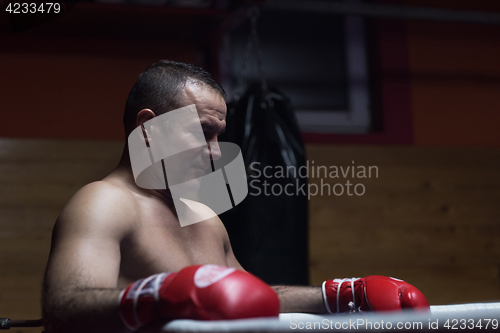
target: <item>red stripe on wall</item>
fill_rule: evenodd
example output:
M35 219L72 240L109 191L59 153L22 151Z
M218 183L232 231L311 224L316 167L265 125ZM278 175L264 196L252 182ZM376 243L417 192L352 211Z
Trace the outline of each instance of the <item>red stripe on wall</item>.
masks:
M334 134L302 133L303 138L306 143L347 144L414 144L412 113L410 69L406 30L404 21L390 20L377 20L368 24L370 30L372 26L375 31L368 31L368 36L374 39L370 54L370 63L372 75L372 118L373 128L370 134Z

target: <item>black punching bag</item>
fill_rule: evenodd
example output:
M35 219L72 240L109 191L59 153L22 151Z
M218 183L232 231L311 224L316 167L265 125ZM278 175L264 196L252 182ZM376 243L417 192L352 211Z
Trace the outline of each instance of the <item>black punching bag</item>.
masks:
M227 229L236 258L245 269L259 277L269 284L308 285L308 219L307 178L299 176L299 168L302 167L301 175L306 175L305 168L306 162L304 146L290 100L276 89L271 88L264 92L260 84L253 84L238 101L228 104L227 124L226 131L218 140L237 143L241 148L247 172L249 193L242 203L220 216Z

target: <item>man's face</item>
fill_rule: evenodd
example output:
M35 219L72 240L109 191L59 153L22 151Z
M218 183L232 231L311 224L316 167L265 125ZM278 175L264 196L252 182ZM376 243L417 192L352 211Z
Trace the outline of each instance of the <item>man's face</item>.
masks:
M215 160L220 159L221 153L218 143L218 136L224 132L226 125L226 118L227 108L223 97L209 87L195 83L189 83L185 86L184 93L184 105L188 105L195 104L208 147L208 148L201 152Z
M180 183L184 183L198 179L206 174L207 170L211 172L211 159L216 160L221 157L221 150L220 150L217 137L225 130L226 105L224 99L216 92L209 87L195 82L191 82L186 85L183 92L182 101L182 106L195 105L198 116L185 117L179 118L176 123L171 125L176 127L170 129L170 139L166 144L180 147L184 147L188 146L196 148L185 150L171 158L166 160L166 168L169 185L175 185ZM192 185L196 188L196 180ZM200 133L200 124L201 128L202 133Z

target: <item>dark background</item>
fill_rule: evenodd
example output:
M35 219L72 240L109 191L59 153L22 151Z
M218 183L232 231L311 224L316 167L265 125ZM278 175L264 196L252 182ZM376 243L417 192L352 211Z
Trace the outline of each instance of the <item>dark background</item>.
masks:
M500 137L497 132L500 127L500 26L384 19L366 19L374 131L364 135L303 133L308 159L319 165L377 165L380 177L363 180L367 193L361 197L314 196L309 203L309 274L311 283L317 285L328 278L377 274L395 276L418 286L433 304L476 302L500 299L500 174ZM124 142L121 117L128 92L141 71L161 58L196 63L210 70L220 79L224 74L219 65L220 48L226 47L217 36L237 25L242 2L217 2L217 6L202 8L155 7L126 4L117 5L80 2L66 14L39 27L12 33L5 15L1 17L0 30L0 316L14 318L39 317L40 286L50 244L50 230L63 205L75 191L86 183L101 178L117 164ZM410 6L500 12L500 3L495 0L466 1L450 0L406 0L394 2ZM292 89L299 80L292 79L276 83ZM323 48L323 41L311 39L311 43Z

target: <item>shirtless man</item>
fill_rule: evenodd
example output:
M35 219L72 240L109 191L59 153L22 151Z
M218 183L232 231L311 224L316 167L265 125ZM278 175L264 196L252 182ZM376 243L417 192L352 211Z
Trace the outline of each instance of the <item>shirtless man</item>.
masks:
M121 159L115 170L102 180L89 184L78 191L65 206L55 224L50 255L44 282L43 311L46 329L50 332L123 332L127 330L119 315L118 301L124 287L139 279L163 272L176 272L187 266L209 264L232 267L244 271L234 255L224 226L217 216L185 227L180 226L169 190L149 190L138 187L134 181L127 144ZM131 91L127 101L124 119L124 124L127 137L137 127L163 113L188 105L195 104L207 142L213 143L203 152L215 159L220 152L214 143L225 128L226 107L223 89L204 71L191 65L164 61L151 66L141 75ZM321 287L295 287L280 286L273 287L280 298L280 312L296 312L327 313L326 304Z

